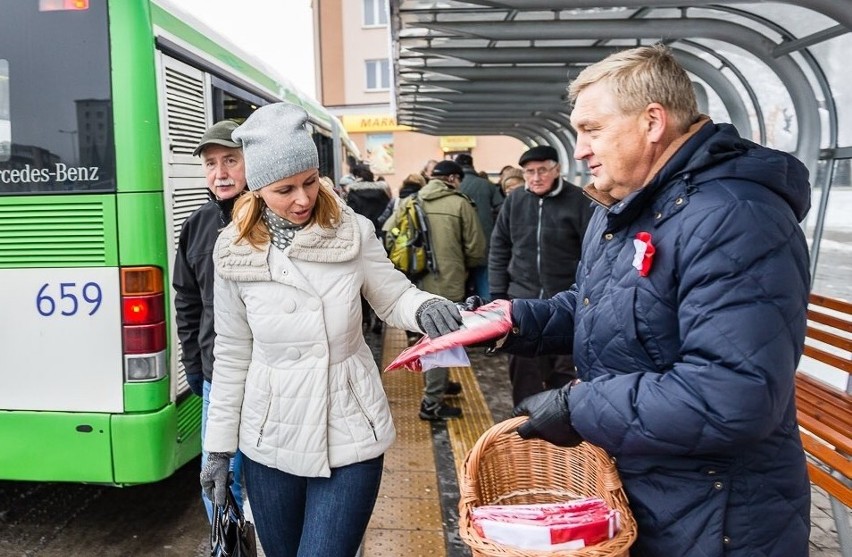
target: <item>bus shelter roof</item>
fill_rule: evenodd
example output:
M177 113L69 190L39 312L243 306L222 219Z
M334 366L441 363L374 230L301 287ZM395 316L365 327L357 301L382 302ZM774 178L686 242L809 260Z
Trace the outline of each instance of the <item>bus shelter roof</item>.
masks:
M848 10L848 0L783 0L751 2L739 0L512 0L390 0L396 108L399 123L435 135L476 134L501 134L515 137L528 144L547 143L569 156L574 140L568 120L571 108L566 100L566 86L582 68L618 50L662 41L669 45L693 79L702 111L721 121L732 121L744 135L761 143L792 152L813 169L819 159L852 156L852 75L840 69L845 52L852 52L852 10ZM568 156L564 162L574 172L573 160Z

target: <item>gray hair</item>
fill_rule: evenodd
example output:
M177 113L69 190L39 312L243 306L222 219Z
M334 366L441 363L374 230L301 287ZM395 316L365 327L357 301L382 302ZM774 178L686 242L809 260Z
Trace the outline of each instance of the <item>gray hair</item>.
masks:
M668 111L679 131L684 132L700 117L692 83L683 67L677 62L669 48L661 44L650 46L643 46L615 53L600 61L585 68L569 86L568 91L571 104L575 103L580 93L589 86L599 82L606 82L609 88L614 94L621 109L626 113L638 113L651 103L659 103Z

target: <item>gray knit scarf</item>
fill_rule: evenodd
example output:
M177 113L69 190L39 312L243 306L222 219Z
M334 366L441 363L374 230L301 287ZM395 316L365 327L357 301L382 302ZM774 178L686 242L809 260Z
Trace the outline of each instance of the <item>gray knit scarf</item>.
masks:
M265 207L263 215L263 219L270 233L271 239L271 243L280 250L284 250L291 244L296 232L304 227L302 225L297 225L277 215L269 207Z

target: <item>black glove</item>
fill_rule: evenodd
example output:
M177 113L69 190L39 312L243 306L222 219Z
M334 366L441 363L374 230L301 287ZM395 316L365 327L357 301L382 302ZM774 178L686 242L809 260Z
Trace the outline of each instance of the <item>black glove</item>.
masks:
M461 327L462 319L456 304L455 304L443 298L432 298L423 303L418 309L416 313L416 321L423 331L431 338L435 338L457 330Z
M200 482L205 495L218 506L225 506L226 495L230 482L229 474L231 454L225 453L215 453L209 453L200 475Z
M464 311L473 311L485 304L481 297L477 295L473 295L466 298L464 302L457 304L459 310Z
M518 428L518 433L522 439L539 438L558 446L573 447L584 441L571 424L569 404L569 393L573 383L560 388L546 391L527 397L513 409L513 416L529 415L529 420Z
M199 397L203 397L203 390L204 378L203 374L199 373L186 374L187 384L192 392Z

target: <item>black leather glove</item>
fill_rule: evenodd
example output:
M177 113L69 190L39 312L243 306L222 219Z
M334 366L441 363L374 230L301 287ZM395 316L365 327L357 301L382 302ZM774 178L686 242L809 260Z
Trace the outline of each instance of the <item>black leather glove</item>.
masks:
M457 304L459 310L464 311L473 311L485 304L481 297L477 295L473 295L466 298L464 302Z
M199 397L203 397L203 390L204 378L203 374L199 373L186 374L187 384L192 392Z
M423 303L418 309L416 313L416 321L423 331L431 338L435 338L457 330L461 327L462 319L456 304L455 304L443 298L432 298Z
M527 397L513 409L513 416L529 415L529 420L519 427L518 433L522 439L539 438L558 446L573 447L584 441L571 424L569 402L569 393L573 383L560 388L546 391Z
M229 476L230 470L230 460L233 456L228 453L214 453L208 453L208 457L200 475L200 482L205 495L218 506L225 506L227 489L229 488L230 480Z

